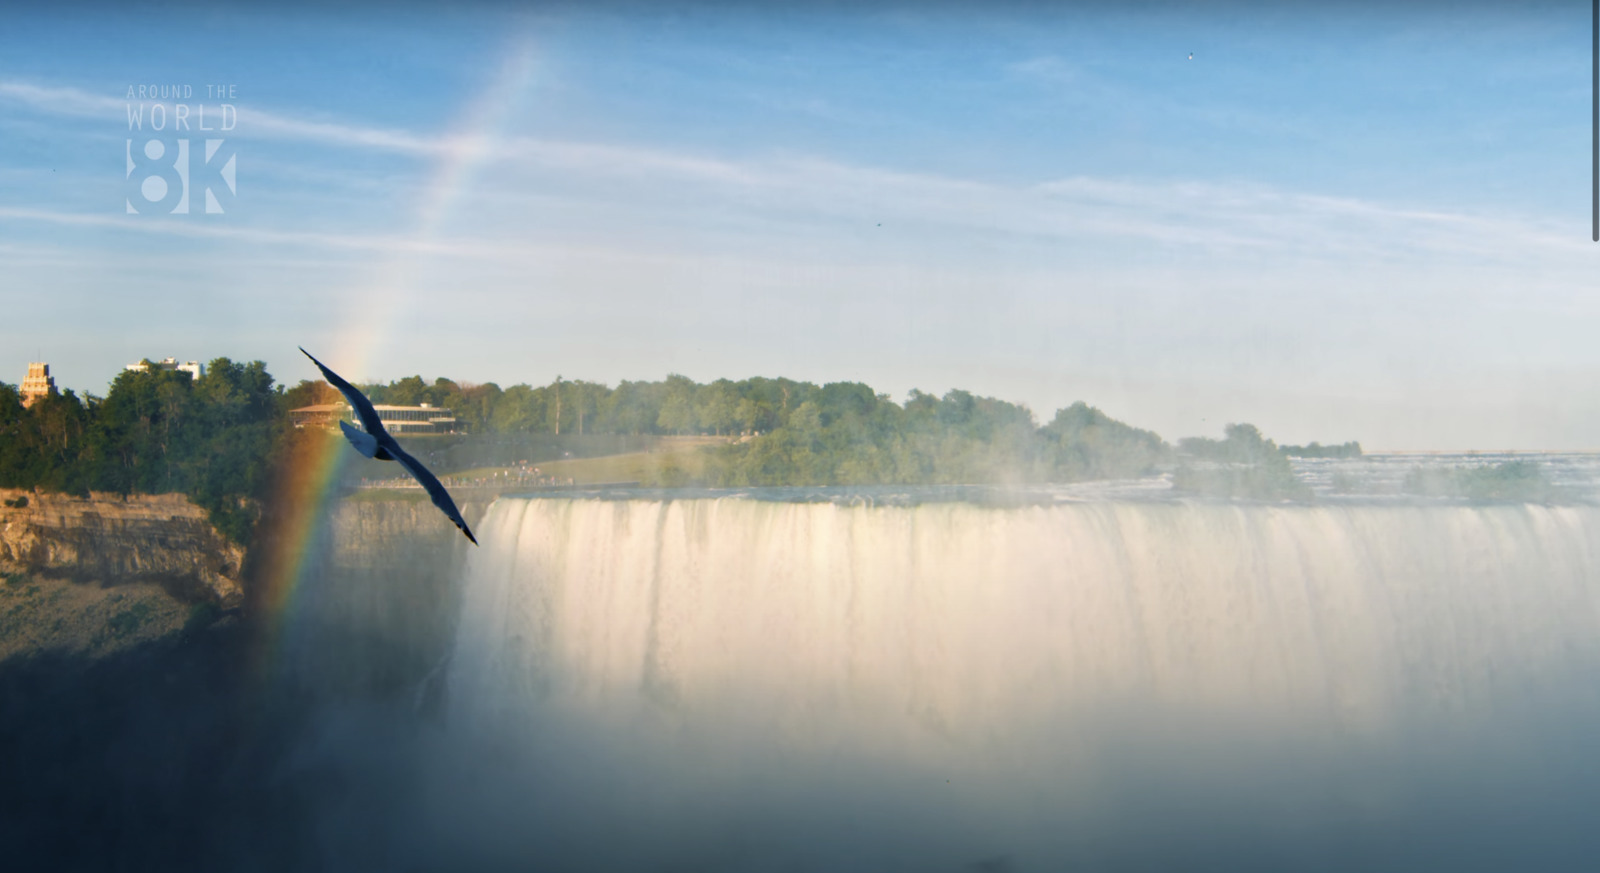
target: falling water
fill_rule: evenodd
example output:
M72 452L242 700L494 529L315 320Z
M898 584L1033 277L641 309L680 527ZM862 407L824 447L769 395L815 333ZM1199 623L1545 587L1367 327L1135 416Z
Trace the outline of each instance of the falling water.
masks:
M1285 506L1103 501L1011 508L952 503L881 507L731 498L674 500L504 499L480 526L485 549L470 556L446 690L441 832L472 833L469 855L551 859L554 869L1058 869L1066 867L1281 869L1442 866L1452 870L1564 863L1596 848L1581 811L1600 797L1600 771L1581 751L1600 711L1595 679L1600 660L1600 509L1589 506Z

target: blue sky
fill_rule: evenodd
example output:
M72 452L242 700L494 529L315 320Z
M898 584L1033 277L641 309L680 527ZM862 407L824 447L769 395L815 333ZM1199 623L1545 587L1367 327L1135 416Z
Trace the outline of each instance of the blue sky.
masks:
M733 5L323 12L179 5L141 14L117 8L12 14L0 30L0 379L15 382L40 352L66 386L100 393L122 364L144 356L263 358L282 381L311 377L297 343L357 378L439 377L495 382L767 375L864 381L892 394L959 387L1027 403L1043 418L1078 398L1174 439L1247 419L1283 441L1356 439L1383 448L1600 448L1600 316L1588 222L1589 25L1586 6L1235 5L1045 6L759 10ZM128 139L128 87L143 84L191 86L187 104L236 105L237 195L222 215L128 215L124 195ZM237 88L229 101L205 97L207 83Z

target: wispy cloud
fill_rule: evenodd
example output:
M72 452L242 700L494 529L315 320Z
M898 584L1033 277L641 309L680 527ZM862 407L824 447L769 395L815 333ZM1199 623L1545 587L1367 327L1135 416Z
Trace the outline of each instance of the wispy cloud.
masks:
M293 231L247 227L230 224L109 214L63 212L0 205L0 221L19 221L69 226L106 228L141 234L229 240L268 246L290 246L382 252L405 252L466 257L481 257L497 253L493 246L443 241L418 240L404 236L347 234Z
M554 168L613 173L665 172L688 177L720 179L727 182L757 181L737 164L656 150L596 143L582 143L517 136L486 144L472 134L437 137L400 129L352 125L304 117L298 113L276 112L244 105L238 107L239 128L242 134L426 157L442 157L456 154L465 149L490 148L489 158L515 162L534 162ZM54 87L0 80L0 98L48 113L85 118L113 118L124 122L130 101L68 87ZM172 101L147 101L146 107L159 103L171 107Z
M29 106L36 109L56 114L86 117L107 117L124 111L125 101L68 87L41 86L23 82L0 80L0 99Z
M398 130L353 126L331 122L311 120L254 108L246 104L238 107L239 122L248 134L418 155L439 154L451 147L449 141L429 138ZM147 115L150 107L160 105L171 108L176 101L128 99L60 86L43 86L19 81L0 81L0 100L21 104L42 112L84 118L114 119L125 123L130 112L142 108ZM218 101L203 101L215 106Z
M422 238L407 234L360 234L290 231L156 217L67 212L0 206L0 223L11 221L62 226L102 228L137 234L234 242L266 249L297 249L379 254L390 264L401 264L417 256L452 259L482 267L494 265L514 270L558 261L633 262L645 264L690 263L705 265L710 262L702 257L613 245L547 244L500 238ZM31 245L0 246L0 254L30 252Z
M1287 191L1254 183L1166 182L1132 181L1078 177L1046 182L1035 189L1047 196L1086 210L1129 217L1174 228L1210 228L1210 232L1257 245L1333 252L1418 250L1483 254L1527 253L1530 248L1547 253L1585 251L1585 242L1554 223L1527 218L1500 217L1380 203L1362 199Z
M734 161L640 146L513 137L486 142L469 134L439 137L413 131L307 119L302 114L255 109L239 106L240 129L254 135L443 161L468 150L485 160L530 173L510 196L549 197L541 188L549 173L625 181L633 203L682 203L685 221L712 211L745 215L782 213L794 221L882 220L1044 240L1120 238L1174 246L1329 255L1439 253L1523 257L1530 251L1576 254L1585 242L1536 219L1468 214L1322 194L1286 191L1248 182L1180 181L1070 177L1030 184L1006 184L798 157ZM253 243L492 258L523 257L527 247L366 234L334 234L189 223L166 223L8 207L0 210L0 219L114 227L139 232L229 238ZM0 80L0 99L62 116L122 119L128 101L72 88ZM1018 65L1028 75L1069 75L1071 70L1053 57Z

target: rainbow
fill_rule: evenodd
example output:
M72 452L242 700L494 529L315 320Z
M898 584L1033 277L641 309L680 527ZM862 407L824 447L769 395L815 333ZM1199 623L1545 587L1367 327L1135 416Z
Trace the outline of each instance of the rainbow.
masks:
M340 472L349 457L343 438L317 430L294 434L281 458L267 510L253 540L264 553L254 567L257 583L251 609L257 614L267 617L257 671L265 675L276 664L292 617L295 595L305 580L312 563L310 557L318 552L317 539Z
M512 145L505 129L534 83L537 69L535 48L527 38L516 38L508 51L496 75L478 97L470 101L449 129L462 132L439 141L438 157L431 178L418 199L410 245L381 266L368 284L350 298L344 320L349 329L342 337L353 341L356 360L369 360L380 338L390 335L390 325L405 313L395 303L423 271L427 259L483 167L507 156ZM347 365L352 355L343 357ZM360 370L341 371L359 374Z
M420 198L410 245L379 268L366 288L348 297L336 348L323 355L340 372L360 376L364 362L371 360L395 319L405 314L399 305L432 245L460 205L480 168L507 154L506 128L535 79L537 57L531 39L515 36L497 72L478 97L470 101L450 129L464 132L442 141L432 177ZM263 674L270 672L279 659L294 622L296 596L306 583L338 475L353 454L339 436L305 433L294 439L284 457L256 543L263 553L255 563L256 593L251 608L266 619L258 666Z

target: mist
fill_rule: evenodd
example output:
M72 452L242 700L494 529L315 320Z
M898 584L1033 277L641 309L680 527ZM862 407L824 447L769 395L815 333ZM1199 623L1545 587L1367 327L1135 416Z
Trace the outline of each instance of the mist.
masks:
M943 504L874 507L727 500L499 500L479 528L487 547L465 559L455 633L425 677L384 703L329 700L284 768L286 778L341 786L318 799L318 852L334 869L767 870L1132 870L1564 869L1597 848L1585 813L1600 796L1600 768L1585 751L1600 714L1590 675L1600 661L1590 564L1600 519L1586 507L1286 507L1145 503L1006 508Z

